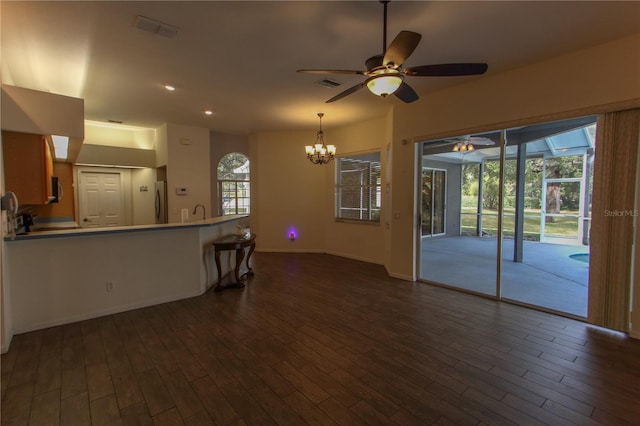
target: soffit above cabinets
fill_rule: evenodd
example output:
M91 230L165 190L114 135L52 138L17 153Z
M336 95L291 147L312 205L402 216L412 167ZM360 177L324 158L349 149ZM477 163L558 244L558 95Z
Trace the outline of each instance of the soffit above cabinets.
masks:
M7 85L2 85L0 102L2 106L0 120L3 130L32 134L47 135L57 135L69 137L69 143L67 161L73 162L77 156L84 139L84 99L75 98Z

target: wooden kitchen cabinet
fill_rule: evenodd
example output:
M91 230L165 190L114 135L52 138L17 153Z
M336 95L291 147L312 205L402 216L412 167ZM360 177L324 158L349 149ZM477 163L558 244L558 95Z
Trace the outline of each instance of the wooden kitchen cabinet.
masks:
M48 138L42 135L2 131L2 139L5 182L5 190L16 193L20 205L40 205L49 203L53 197L52 177L53 173L53 161L51 145Z

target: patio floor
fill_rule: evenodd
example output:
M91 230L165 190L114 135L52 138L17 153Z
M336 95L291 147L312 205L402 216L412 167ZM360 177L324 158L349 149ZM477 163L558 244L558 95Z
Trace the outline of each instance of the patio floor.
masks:
M513 240L505 239L503 243L503 253L501 286L503 299L509 299L580 317L587 317L588 279L588 263L573 259L569 255L589 253L589 247L582 245L564 245L524 241L523 263L513 262ZM420 279L485 294L494 295L496 286L496 261L497 239L459 236L460 237L423 238L420 271Z

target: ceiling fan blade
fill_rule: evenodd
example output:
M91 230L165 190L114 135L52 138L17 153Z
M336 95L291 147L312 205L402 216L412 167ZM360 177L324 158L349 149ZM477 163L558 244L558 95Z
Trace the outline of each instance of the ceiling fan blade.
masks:
M429 148L429 149L442 147L454 144L458 142L451 140L436 140L434 141L428 141L424 142L424 144L425 148Z
M404 102L409 103L413 102L419 99L419 97L417 94L407 83L403 82L400 86L394 93L394 95Z
M383 65L392 64L397 67L401 66L404 62L413 52L421 40L421 35L417 33L409 31L401 31L395 38L388 47L385 53L383 61Z
M326 103L330 103L336 101L349 95L356 92L365 86L366 81L361 83L360 83L342 92L330 99L325 102Z
M475 145L481 146L481 145L485 146L489 146L496 145L494 141L488 138L484 137L471 137L467 140L471 143Z
M346 74L361 75L365 75L365 71L351 70L324 70L304 69L300 69L302 70L297 70L298 73L317 74Z
M447 64L426 65L406 68L405 67L404 74L411 76L456 76L477 75L484 74L487 70L489 66L485 63L451 63Z

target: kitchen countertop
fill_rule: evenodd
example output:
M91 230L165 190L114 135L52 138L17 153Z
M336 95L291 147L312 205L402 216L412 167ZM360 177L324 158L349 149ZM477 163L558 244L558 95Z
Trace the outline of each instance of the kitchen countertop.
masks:
M15 241L39 239L96 235L118 233L123 233L147 231L155 231L211 226L248 217L247 215L228 215L200 220L196 220L184 223L152 224L113 227L91 228L84 228L35 231L23 234L12 236L5 235L5 241Z

